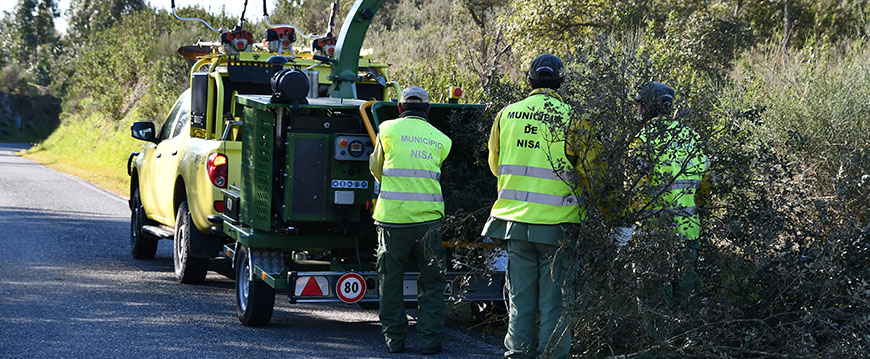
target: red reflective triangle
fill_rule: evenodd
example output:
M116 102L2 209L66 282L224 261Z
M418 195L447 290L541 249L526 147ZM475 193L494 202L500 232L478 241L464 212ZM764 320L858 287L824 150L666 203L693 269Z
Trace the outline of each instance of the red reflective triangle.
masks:
M309 277L309 279L303 290L300 294L300 296L320 296L324 295L314 277Z

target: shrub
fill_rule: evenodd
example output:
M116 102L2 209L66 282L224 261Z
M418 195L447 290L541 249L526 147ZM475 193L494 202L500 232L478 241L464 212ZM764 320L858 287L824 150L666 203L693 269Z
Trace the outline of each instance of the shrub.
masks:
M663 223L646 221L628 247L618 248L609 243L613 228L640 217L634 204L639 196L651 193L637 178L652 175L633 164L627 148L638 133L631 96L638 83L652 79L680 83L673 75L656 69L655 56L636 44L603 39L577 59L565 90L578 116L587 116L595 132L572 134L601 145L601 171L594 172L597 184L585 193L588 213L579 230L561 251L573 257L571 309L561 324L565 334L573 333L575 353L582 356L739 357L800 356L804 357L857 356L870 346L870 279L868 205L870 161L867 155L870 136L866 130L867 52L861 47L820 60L810 52L782 60L775 51L750 55L723 88L715 93L678 88L677 117L694 127L703 139L705 152L711 156L712 198L702 210L701 258L694 267L705 285L695 298L682 303L671 300L672 281L684 274L681 243ZM779 64L776 71L763 71L773 63Z

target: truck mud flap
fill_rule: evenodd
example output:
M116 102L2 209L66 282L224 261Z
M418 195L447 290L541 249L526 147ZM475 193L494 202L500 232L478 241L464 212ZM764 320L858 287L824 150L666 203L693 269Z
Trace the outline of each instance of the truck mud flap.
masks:
M201 234L197 240L191 240L190 245L190 255L196 258L213 258L218 256L221 251L221 242L218 237Z

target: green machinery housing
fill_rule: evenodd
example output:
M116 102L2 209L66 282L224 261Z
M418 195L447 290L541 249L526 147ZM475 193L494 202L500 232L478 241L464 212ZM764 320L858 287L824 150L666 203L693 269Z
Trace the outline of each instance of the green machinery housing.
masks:
M378 301L376 262L377 236L371 215L379 187L368 170L368 156L373 152L379 123L398 117L397 103L386 98L393 91L398 97L399 85L388 81L382 67L359 55L368 26L384 0L357 0L347 15L337 40L330 31L324 37L315 39L309 52L283 47L265 49L251 46L251 34L242 29L243 17L234 30L221 30L221 47L215 47L196 58L215 59L206 74L195 65L192 73L193 113L204 113L203 128L225 128L222 140L241 143L241 159L228 165L238 170L239 180L222 190L225 205L218 220L227 239L222 252L234 261L238 317L247 326L267 325L271 318L276 291L286 291L290 302L339 302L375 305ZM459 264L449 266L444 291L446 301L503 302L504 272L484 273L470 266ZM429 121L450 137L454 125L483 115L484 105L433 102ZM405 280L405 302L416 302L416 268L409 264ZM215 78L217 106L223 108L220 116L195 104L211 104L210 77ZM273 36L276 32L292 43L298 30L288 25L274 27L266 21ZM459 154L451 154L448 162L474 161ZM334 43L334 52L323 51L329 45ZM281 56L281 51L288 51L293 56ZM454 244L464 240L446 238Z

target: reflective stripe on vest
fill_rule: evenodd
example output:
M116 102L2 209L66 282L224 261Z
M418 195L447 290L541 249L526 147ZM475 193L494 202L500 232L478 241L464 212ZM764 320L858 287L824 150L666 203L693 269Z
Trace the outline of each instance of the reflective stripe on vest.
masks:
M570 206L577 205L578 202L574 196L564 196L566 197L540 193L505 189L503 189L498 191L498 198L543 204L557 206Z
M676 190L695 189L700 185L701 180L676 180L669 184L663 185L657 187L658 190L672 191Z
M433 202L443 202L443 198L441 194L423 193L394 192L380 191L379 195L379 199L410 201Z
M438 172L425 170L415 169L409 169L389 168L383 170L383 176L400 177L425 178L432 179L436 181L440 181L441 174Z
M498 165L498 171L499 175L517 175L554 180L561 180L552 168L542 168L518 165Z

